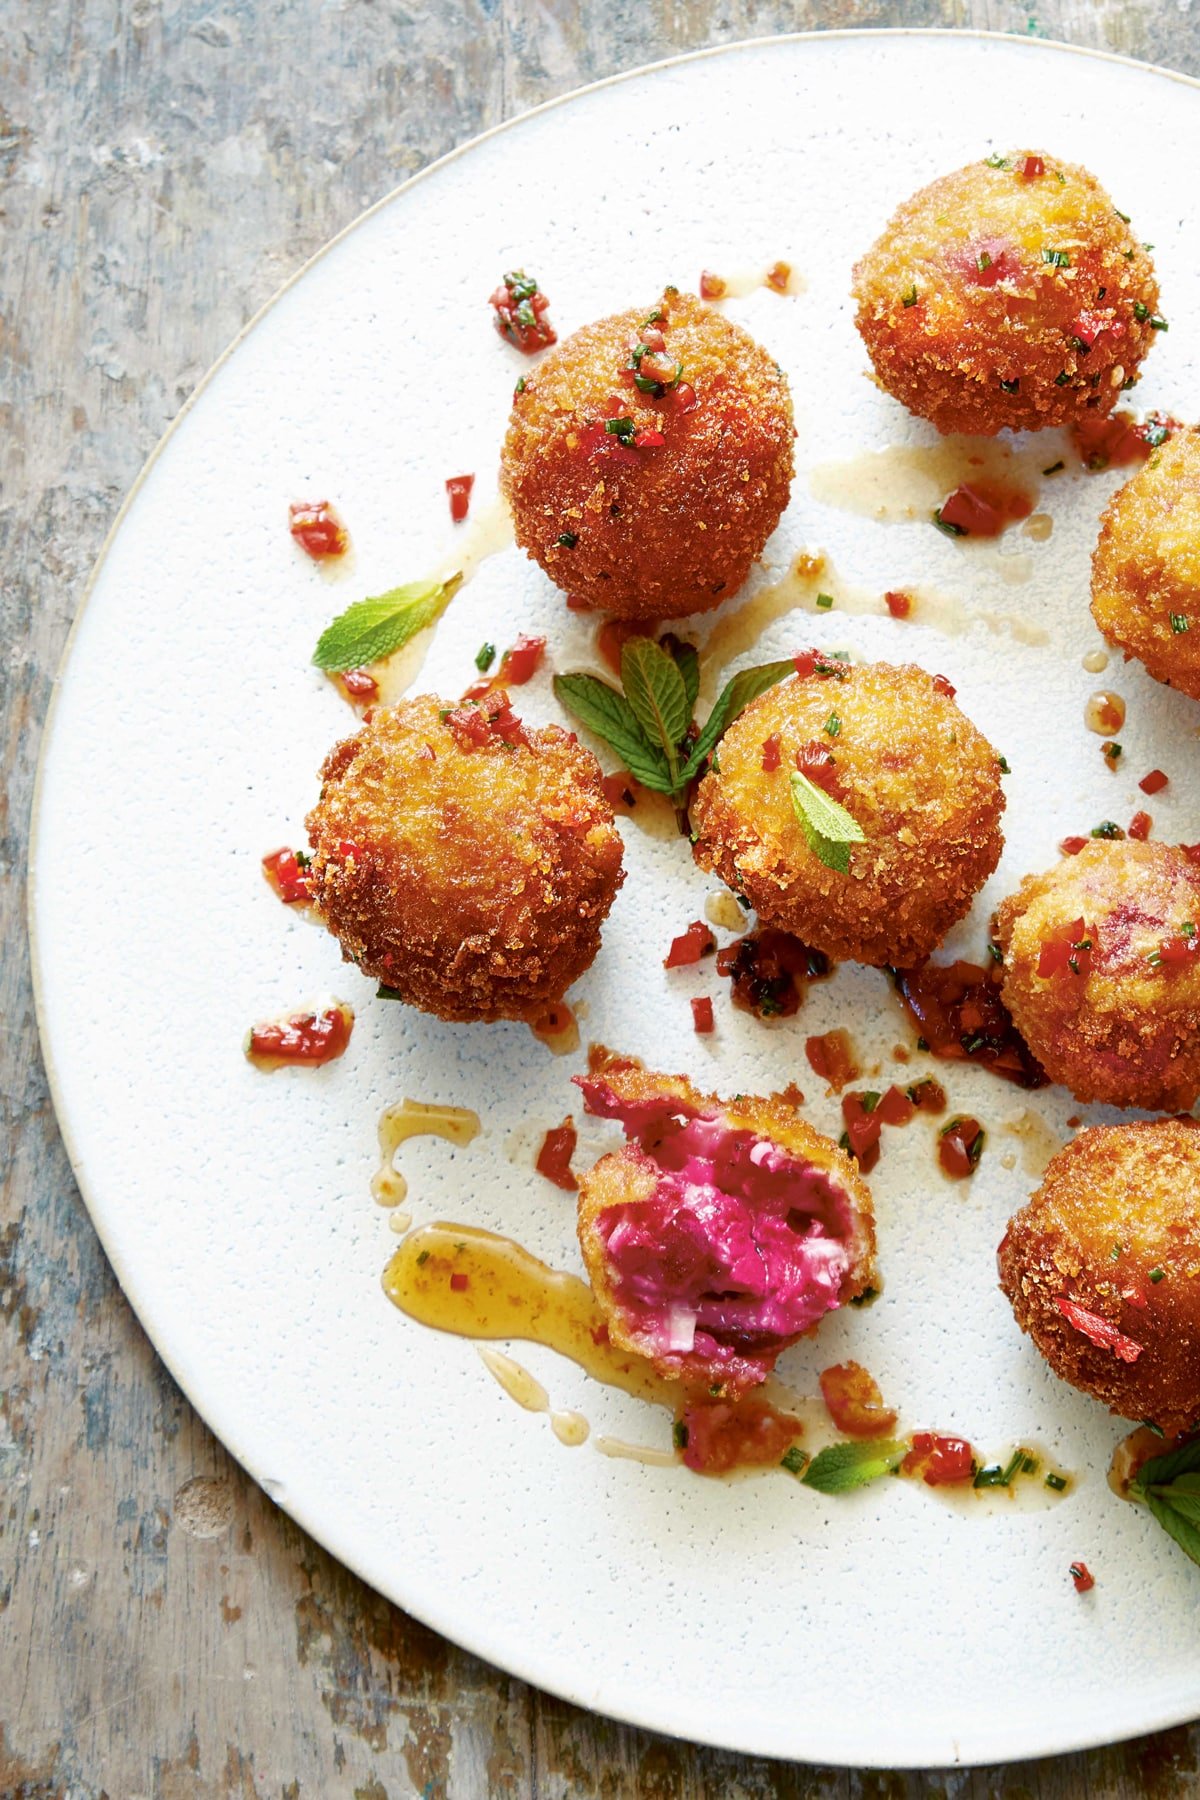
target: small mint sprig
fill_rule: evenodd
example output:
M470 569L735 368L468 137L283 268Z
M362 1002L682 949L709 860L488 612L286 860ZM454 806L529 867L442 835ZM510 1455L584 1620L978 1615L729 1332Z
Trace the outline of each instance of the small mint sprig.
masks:
M800 1478L803 1483L824 1494L833 1495L849 1492L895 1471L911 1448L908 1441L870 1439L834 1443L818 1453Z
M1153 1516L1191 1560L1200 1565L1200 1440L1198 1436L1142 1465L1129 1488L1131 1498L1146 1505Z
M752 700L795 670L791 660L774 662L741 671L725 685L698 735L690 737L699 685L699 663L695 648L668 635L660 642L641 636L628 638L621 650L621 688L581 671L555 676L554 690L562 706L613 750L640 784L670 797L683 825L688 788L704 766L724 731Z
M312 660L317 668L332 674L372 664L396 653L419 632L435 624L464 581L461 571L441 580L432 579L401 585L381 595L358 600L332 621L318 640Z
M865 832L846 810L799 770L790 775L790 789L793 808L809 848L826 866L843 875L848 874L851 846L865 841Z

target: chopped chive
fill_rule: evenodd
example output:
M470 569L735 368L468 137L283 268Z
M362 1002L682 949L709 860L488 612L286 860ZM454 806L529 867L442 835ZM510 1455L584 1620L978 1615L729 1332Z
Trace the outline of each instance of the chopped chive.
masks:
M818 593L816 600L816 604L817 608L825 610L831 609L834 604L833 596L825 593Z
M1139 300L1134 302L1133 307L1134 318L1139 322L1144 322L1150 317L1149 309L1144 302Z
M939 530L949 537L960 537L967 534L963 527L943 519L941 508L937 508L932 515L932 521Z
M1181 634L1187 632L1189 628L1189 621L1185 615L1172 613L1169 616L1172 633Z
M1127 224L1131 222L1130 215L1128 215L1119 209L1114 208L1117 217Z
M907 309L915 305L918 299L918 292L914 282L910 286L901 297L903 307Z
M1041 260L1051 266L1061 268L1069 268L1071 264L1070 255L1063 250L1043 248L1041 255Z
M807 1454L797 1446L791 1446L783 1455L780 1466L794 1475L799 1475L808 1464L809 1458Z
M832 737L836 737L839 734L841 727L840 719L836 713L831 713L825 723L824 728L825 732Z
M1155 315L1150 318L1149 322L1152 330L1159 331L1165 331L1169 330L1169 324L1161 315Z
M1001 774L1007 774L1011 773L1011 769L1006 757L1000 754L999 761L999 766Z
M1090 830L1090 836L1095 839L1112 840L1124 838L1124 832L1114 821L1106 820Z
M487 672L496 658L496 645L485 641L477 652L474 660L476 668L482 673Z
M1001 379L999 383L1002 390L1007 393L1012 394L1019 392L1020 384L1019 377L1009 381Z
M1064 460L1060 460L1042 470L1043 476L1049 476L1062 471L1065 467Z
M1162 1267L1157 1267L1149 1271L1149 1279L1152 1283L1157 1284L1165 1278L1166 1271Z
M1052 1490L1060 1492L1066 1489L1067 1483L1066 1478L1054 1472L1049 1472L1045 1477L1044 1485Z
M993 153L994 154L985 159L986 166L996 169L1007 169L1009 165L1008 159Z
M423 1250L418 1254L417 1261L418 1266L423 1266L429 1259L431 1252L428 1250Z
M565 531L559 535L556 541L556 546L572 549L578 544L578 534L570 531Z
M1066 371L1062 371L1055 377L1055 384L1061 387L1069 384L1070 376Z
M681 1419L675 1419L673 1426L672 1434L674 1446L680 1450L686 1449L689 1439L689 1432L686 1423Z

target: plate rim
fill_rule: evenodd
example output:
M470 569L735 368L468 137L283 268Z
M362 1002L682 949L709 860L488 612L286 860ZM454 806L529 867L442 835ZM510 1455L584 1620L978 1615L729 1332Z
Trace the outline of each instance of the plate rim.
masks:
M261 1489L248 1461L251 1449L237 1447L214 1425L133 1302L123 1264L90 1193L49 1037L38 912L43 798L64 681L86 613L116 539L148 479L180 427L228 361L293 287L349 236L420 183L502 133L594 93L684 65L768 48L834 41L917 39L1001 44L1022 52L1064 54L1116 65L1200 90L1200 76L1109 50L1051 38L983 29L904 25L769 33L686 51L609 74L538 103L463 140L366 207L303 261L251 315L203 374L155 444L127 492L103 540L81 594L52 681L41 732L30 809L25 912L38 1043L59 1133L91 1224L141 1332L213 1437ZM947 1756L939 1762L869 1753L851 1758L841 1749L817 1742L801 1757L790 1749L761 1747L741 1732L722 1731L697 1713L683 1732L666 1728L647 1707L595 1705L580 1683L494 1642L495 1633L485 1618L468 1637L436 1615L436 1608L397 1601L374 1582L356 1556L330 1546L322 1520L310 1520L303 1500L278 1501L266 1494L329 1555L392 1604L459 1648L533 1687L601 1717L677 1740L743 1755L853 1769L929 1770L1002 1764L1099 1748L1193 1721L1200 1713L1174 1702L1155 1714L1119 1723L1116 1730L1090 1728L1058 1736L1050 1749L1038 1738L1012 1740L1011 1728L977 1728L965 1747L951 1728L942 1728Z

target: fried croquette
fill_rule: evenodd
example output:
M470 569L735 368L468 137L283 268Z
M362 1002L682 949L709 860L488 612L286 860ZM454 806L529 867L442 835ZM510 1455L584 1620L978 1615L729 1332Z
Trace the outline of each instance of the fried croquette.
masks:
M623 880L622 846L594 756L557 725L528 730L512 713L506 692L497 688L478 705L449 706L430 695L374 711L357 734L337 745L324 762L320 799L306 820L313 855L309 877L315 901L345 956L410 1004L448 1020L532 1019L556 1001L597 956L601 925Z
M1011 1220L998 1252L1000 1283L1018 1320L1057 1375L1129 1419L1150 1420L1169 1435L1200 1421L1200 1126L1193 1120L1173 1119L1085 1129L1050 1161L1040 1188Z
M1122 392L1132 386L1161 321L1157 318L1158 290L1148 252L1090 172L1042 153L1018 152L979 161L935 181L902 204L853 272L858 325L881 387L943 432L994 434L1002 429L1037 429L1109 412Z
M1200 862L1185 848L1154 842L1096 840L1043 874L1029 875L997 911L997 939L1004 956L1002 995L1017 1027L1051 1079L1063 1083L1078 1100L1163 1110L1189 1110L1200 1092Z
M799 673L765 692L726 730L715 767L700 783L692 809L695 859L750 902L763 922L777 925L828 955L874 965L911 966L926 957L963 915L999 860L1003 842L999 822L1004 806L999 755L954 703L951 684L912 665L851 666L810 652L798 660ZM848 812L866 839L850 846L847 873L829 866L810 844L792 800L790 775L797 768Z
M733 1396L766 1379L782 1349L814 1329L825 1314L877 1285L872 1195L846 1153L804 1121L786 1096L738 1096L730 1103L698 1091L688 1079L618 1065L576 1078L589 1112L619 1120L630 1142L602 1158L579 1181L578 1233L586 1268L613 1342L648 1358L662 1375Z
M1148 461L1111 499L1102 517L1100 536L1093 556L1091 611L1100 630L1108 641L1140 660L1154 678L1200 700L1200 429L1181 430L1153 452Z
M649 620L711 610L739 588L785 510L793 471L793 412L786 379L776 362L739 326L693 297L669 288L654 309L625 311L579 330L548 354L519 386L502 455L501 486L511 505L517 541L563 591L615 616Z

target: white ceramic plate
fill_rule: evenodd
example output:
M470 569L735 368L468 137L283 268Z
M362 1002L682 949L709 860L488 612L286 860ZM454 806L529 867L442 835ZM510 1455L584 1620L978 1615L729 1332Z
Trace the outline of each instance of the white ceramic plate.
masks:
M42 770L32 900L43 1039L73 1164L109 1257L155 1344L197 1408L274 1499L378 1590L482 1656L582 1704L681 1735L775 1755L851 1764L918 1765L1032 1756L1167 1724L1200 1711L1196 1570L1103 1480L1118 1424L1051 1378L995 1289L994 1245L1032 1181L1001 1156L1026 1097L972 1069L952 1078L952 1098L992 1127L991 1149L969 1189L940 1182L923 1129L893 1134L875 1179L886 1295L871 1311L836 1317L780 1366L796 1389L846 1354L863 1360L912 1424L961 1431L986 1448L1033 1437L1086 1480L1054 1511L969 1514L898 1482L829 1502L781 1477L724 1485L562 1446L491 1381L471 1344L413 1326L383 1298L378 1279L395 1240L368 1193L379 1109L403 1095L477 1106L487 1131L469 1150L415 1143L404 1158L417 1220L447 1216L505 1230L560 1266L577 1266L571 1203L531 1172L533 1145L570 1105L573 1062L550 1057L522 1026L451 1027L375 1000L328 936L278 906L258 873L263 851L299 838L323 753L354 721L307 659L320 626L352 598L418 576L454 552L442 478L472 468L485 507L519 358L492 333L485 300L502 269L521 263L542 276L560 332L699 276L790 259L808 284L797 299L757 291L732 307L791 373L800 429L794 499L751 592L806 544L824 549L841 577L873 591L916 583L1047 627L1040 647L978 625L956 637L878 617L801 616L774 625L751 660L813 641L940 668L1011 765L1005 860L953 943L979 951L990 907L1066 833L1137 807L1136 775L1162 763L1173 785L1152 803L1157 835L1196 839L1196 709L1129 666L1108 675L1129 702L1124 774L1113 778L1086 731L1087 561L1099 509L1118 477L1065 475L1045 493L1054 535L977 555L921 524L878 524L812 498L806 472L840 457L934 438L867 382L847 294L852 262L910 189L998 146L1042 144L1095 170L1155 250L1171 332L1156 345L1137 401L1195 415L1200 289L1193 218L1200 117L1195 85L1128 63L1000 38L899 33L780 39L681 60L574 95L457 151L361 220L279 297L208 380L140 481L103 556L61 679ZM904 1037L883 975L846 966L779 1030L734 1013L711 969L666 976L659 957L712 890L683 847L626 830L628 875L594 968L577 987L590 1036L732 1091L803 1082L818 1126L841 1128L800 1056L803 1036L849 1018L866 1049ZM485 563L439 629L421 685L461 692L478 642L544 628L560 669L584 660L591 632L512 549ZM325 1071L260 1075L240 1055L249 1021L333 991L360 1009L350 1053ZM666 1416L593 1384L548 1351L520 1356L596 1432L666 1444ZM330 582L288 540L286 501L322 493L340 503L355 537L355 567ZM716 994L718 1033L694 1037L687 997ZM1072 1103L1051 1089L1030 1103L1061 1134ZM1066 1566L1082 1555L1098 1577L1086 1600L1074 1594ZM522 696L535 718L556 714L545 677Z

